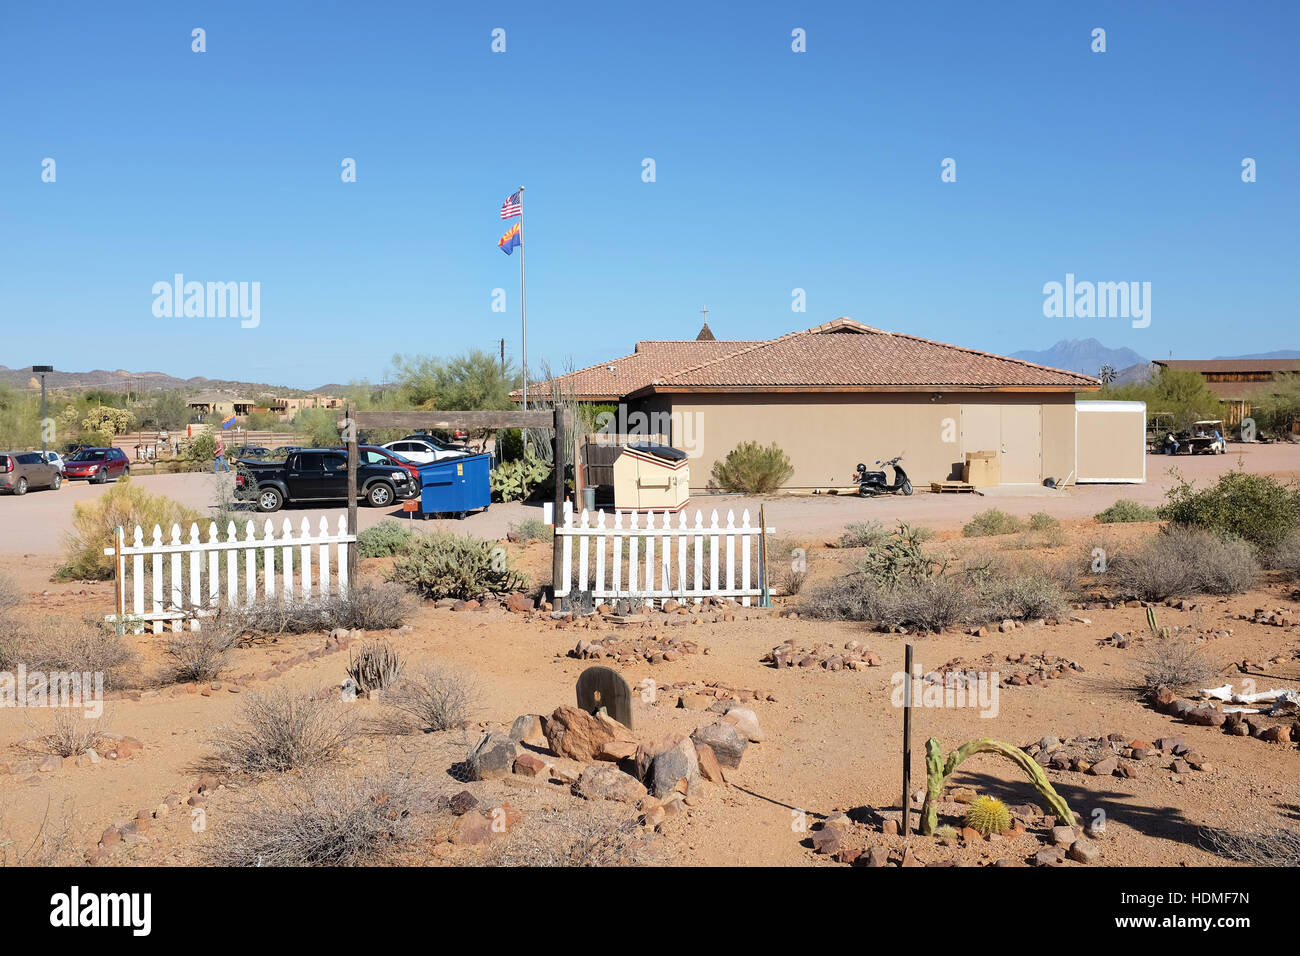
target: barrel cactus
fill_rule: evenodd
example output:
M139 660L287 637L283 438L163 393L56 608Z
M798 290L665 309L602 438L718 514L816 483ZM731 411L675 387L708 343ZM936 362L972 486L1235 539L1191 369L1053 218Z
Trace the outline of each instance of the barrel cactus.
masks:
M988 796L981 796L972 802L968 807L965 819L966 825L985 837L1006 832L1011 826L1011 814L1006 804L996 798Z

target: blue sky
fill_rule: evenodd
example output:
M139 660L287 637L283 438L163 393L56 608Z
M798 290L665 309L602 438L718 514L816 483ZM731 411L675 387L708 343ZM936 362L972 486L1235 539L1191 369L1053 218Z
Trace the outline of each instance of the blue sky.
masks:
M1003 352L1089 336L1151 356L1192 358L1300 347L1296 309L1300 280L1300 113L1294 51L1300 12L1297 3L961 3L916 4L132 3L5 4L0 15L0 317L0 365L153 370L301 386L382 376L393 353L452 354L473 347L519 353L518 261L497 251L500 202L525 183L530 364L586 365L630 350L637 338L694 337L703 304L718 337L768 337L844 315L885 328ZM1151 282L1151 326L1135 330L1125 318L1044 318L1042 286L1069 273L1082 280ZM187 280L261 282L260 325L245 330L234 318L155 318L152 285L181 272ZM1256 159L1258 182L1241 182L1242 158ZM941 160L956 159L957 182L940 182ZM343 158L356 159L357 182L340 181ZM1093 28L1106 29L1106 53L1091 52ZM193 28L206 30L207 52L191 52ZM806 30L807 53L791 51L793 29ZM56 182L41 182L43 158L56 160ZM492 311L493 289L505 288L508 312ZM791 311L793 289L805 289L807 312ZM506 29L506 53L491 52L496 27ZM654 159L656 181L642 182L642 159Z

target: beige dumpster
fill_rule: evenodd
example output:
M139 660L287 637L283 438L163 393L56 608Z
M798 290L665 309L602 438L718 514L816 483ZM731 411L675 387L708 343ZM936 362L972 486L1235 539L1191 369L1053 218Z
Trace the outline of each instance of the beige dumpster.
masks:
M1076 483L1141 483L1146 481L1146 404L1138 401L1082 400L1076 402Z
M677 511L686 506L689 499L689 467L685 453L669 446L647 442L636 442L626 446L613 465L615 507L619 510Z

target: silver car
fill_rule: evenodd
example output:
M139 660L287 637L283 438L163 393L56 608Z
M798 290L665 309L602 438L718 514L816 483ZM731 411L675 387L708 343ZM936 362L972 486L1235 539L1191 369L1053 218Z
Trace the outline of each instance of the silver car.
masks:
M24 495L29 489L43 487L58 489L62 484L63 476L59 468L54 464L45 460L40 451L30 452L0 452L0 491L7 491L15 495Z

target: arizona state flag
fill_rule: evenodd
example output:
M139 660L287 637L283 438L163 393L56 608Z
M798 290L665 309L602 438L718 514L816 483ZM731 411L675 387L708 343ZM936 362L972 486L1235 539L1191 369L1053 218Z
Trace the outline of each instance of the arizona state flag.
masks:
M504 253L508 255L512 254L513 250L521 245L522 241L521 236L521 224L515 223L498 241L498 246Z

